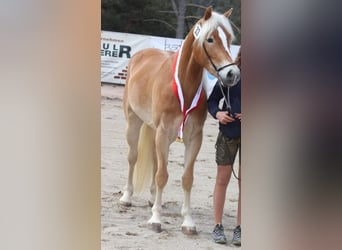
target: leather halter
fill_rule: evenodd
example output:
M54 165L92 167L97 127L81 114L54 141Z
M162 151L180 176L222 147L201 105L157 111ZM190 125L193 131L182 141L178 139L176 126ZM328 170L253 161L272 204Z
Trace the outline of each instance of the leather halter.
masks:
M215 64L213 62L210 56L209 55L204 43L203 44L203 48L207 57L209 60L211 64L215 70L215 71L217 75L218 80L220 81L219 86L222 94L224 98L224 100L226 104L228 113L230 114L231 112L231 108L229 96L229 88L227 85L227 95L225 95L225 94L222 87L223 85L223 81L219 73L221 70L225 68L233 65L237 65L237 63L231 63L223 66L219 68L217 68Z
M206 48L204 43L203 42L203 46L205 53L211 64L215 70L215 71L217 74L218 78L222 81L221 77L219 76L219 72L225 68L233 65L237 65L238 64L234 62L223 66L219 68L217 68L215 64L213 62Z

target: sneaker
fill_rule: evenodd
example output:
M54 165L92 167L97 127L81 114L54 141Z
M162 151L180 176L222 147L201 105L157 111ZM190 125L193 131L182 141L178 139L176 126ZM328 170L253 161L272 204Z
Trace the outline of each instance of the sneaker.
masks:
M222 244L226 244L227 240L225 235L224 233L224 229L222 224L217 224L214 229L212 233L212 237L215 242L218 243Z
M242 227L238 226L233 230L233 235L232 244L237 246L241 246L241 228Z

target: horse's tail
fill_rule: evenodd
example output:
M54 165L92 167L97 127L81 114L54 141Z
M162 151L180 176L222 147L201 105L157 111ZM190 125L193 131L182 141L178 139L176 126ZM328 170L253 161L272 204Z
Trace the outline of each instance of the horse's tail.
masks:
M138 156L136 164L134 169L133 180L134 192L139 193L145 189L151 183L153 177L154 179L153 172L153 168L155 163L154 161L155 143L154 138L155 140L155 131L144 123L140 130L140 134L138 144Z

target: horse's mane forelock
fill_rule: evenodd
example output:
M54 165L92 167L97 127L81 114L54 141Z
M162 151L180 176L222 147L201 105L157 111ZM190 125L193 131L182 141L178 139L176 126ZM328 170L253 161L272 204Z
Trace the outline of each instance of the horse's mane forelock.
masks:
M227 17L223 15L216 12L212 12L212 16L201 24L201 32L198 38L198 39L201 45L207 37L209 33L213 32L218 26L222 26L223 27L231 34L232 40L233 41L235 40L235 36L230 22Z

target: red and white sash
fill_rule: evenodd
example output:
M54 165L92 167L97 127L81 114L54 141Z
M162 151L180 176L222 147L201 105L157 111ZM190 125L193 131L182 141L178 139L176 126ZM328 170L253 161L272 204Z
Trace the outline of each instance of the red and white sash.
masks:
M185 123L187 120L189 113L197 108L200 104L203 98L201 98L202 94L202 80L192 101L191 106L187 109L185 109L184 104L184 99L180 82L178 76L178 69L179 63L181 56L182 50L182 46L176 54L175 60L174 62L172 71L173 77L172 86L173 84L173 90L178 99L180 103L181 110L183 114L183 119L178 129L178 133L176 141L183 142L183 132Z

